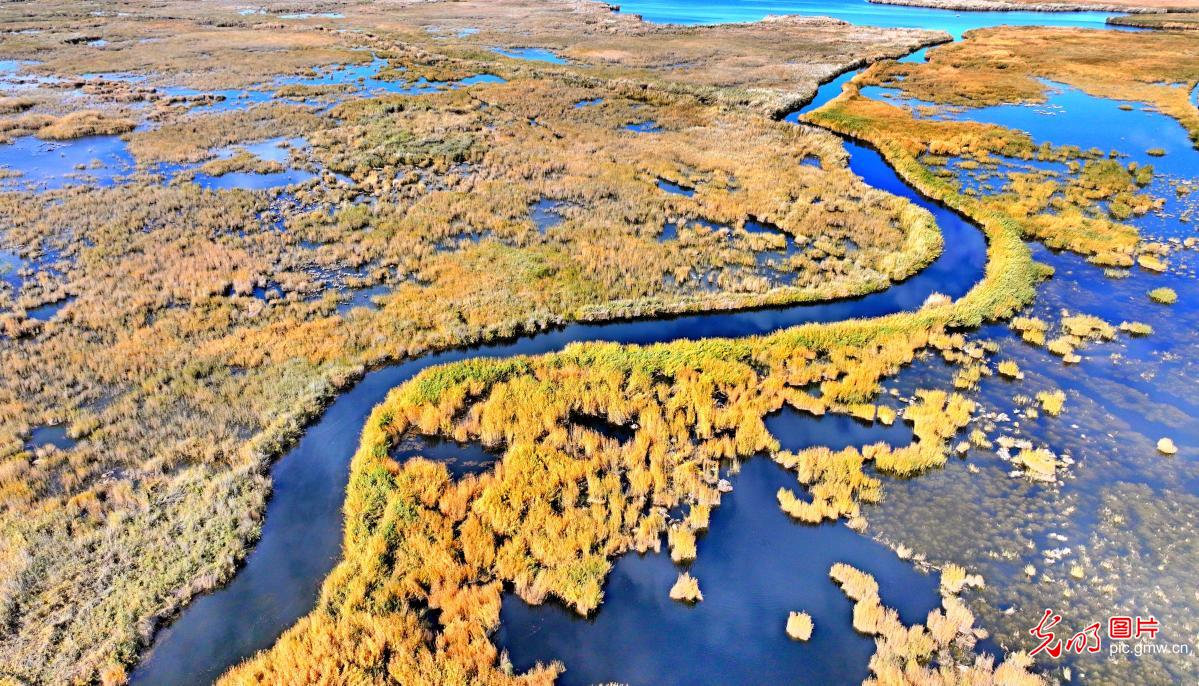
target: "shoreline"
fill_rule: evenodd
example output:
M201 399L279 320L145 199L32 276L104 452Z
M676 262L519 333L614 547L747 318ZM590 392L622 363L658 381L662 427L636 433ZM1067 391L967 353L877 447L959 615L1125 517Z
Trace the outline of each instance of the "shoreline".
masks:
M1165 31L1199 31L1199 12L1191 13L1180 13L1174 13L1147 15L1112 16L1107 18L1106 23L1111 26L1115 26L1146 30ZM1196 21L1185 21L1168 18L1172 14L1194 17Z

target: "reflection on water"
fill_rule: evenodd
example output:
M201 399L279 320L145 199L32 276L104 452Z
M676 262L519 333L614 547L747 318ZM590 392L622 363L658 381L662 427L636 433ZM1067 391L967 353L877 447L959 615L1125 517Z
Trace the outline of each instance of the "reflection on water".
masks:
M496 644L507 652L518 671L558 658L567 668L558 683L569 686L614 682L632 685L755 684L803 682L817 684L860 684L867 675L867 663L875 642L852 629L852 604L828 576L831 565L844 561L877 577L883 602L897 609L904 623L924 622L928 612L940 605L936 577L924 576L886 547L839 524L812 526L796 523L781 511L774 495L780 488L795 488L795 477L769 460L761 457L749 460L732 479L734 489L712 513L710 531L699 538L697 558L687 569L699 582L705 599L693 606L669 600L668 593L681 568L672 563L668 551L646 555L626 554L617 560L605 586L605 601L592 618L582 618L554 601L531 607L509 592L504 596ZM788 612L803 610L811 615L815 626L810 641L794 642L784 632ZM851 437L863 443L875 440L864 427ZM804 424L819 425L821 421L810 417Z
M1015 338L1000 324L974 334L996 340L1027 374L1019 385L985 378L978 396L986 409L982 427L989 437L1022 436L1078 460L1060 485L1045 485L1009 477L1010 466L994 449L978 449L919 479L886 482L886 501L867 510L874 534L911 545L937 560L956 560L987 577L983 625L999 632L1004 647L1018 647L1037 608L1051 606L1083 621L1099 620L1114 608L1151 609L1163 620L1168 640L1185 641L1197 633L1194 602L1155 589L1194 589L1198 552L1178 511L1196 499L1199 434L1195 360L1199 360L1199 309L1192 254L1174 256L1171 273L1111 281L1076 257L1036 251L1058 271L1039 296L1033 312L1051 320L1063 309L1151 323L1159 335L1094 346L1076 368ZM884 603L898 607L905 622L920 621L936 601L933 582L880 546L838 525L800 526L787 519L775 504L774 491L795 479L762 458L749 461L714 518L691 570L699 579L707 599L694 608L670 602L665 595L678 570L664 554L619 559L606 587L607 602L589 623L552 604L534 608L506 596L499 640L520 668L538 659L563 658L569 668L563 683L623 680L632 683L783 682L801 676L815 683L860 682L873 644L850 629L850 604L826 578L831 562L847 561L879 577ZM365 417L387 390L430 365L484 355L537 354L576 340L617 340L630 343L765 332L807 321L829 321L916 308L933 291L959 297L980 277L984 263L981 237L962 218L913 194L872 150L848 144L852 168L872 185L908 198L933 212L946 238L945 255L927 270L883 294L819 306L684 317L659 321L576 326L486 348L437 354L373 373L331 407L273 472L274 487L261 541L231 585L192 604L179 622L161 634L135 682L194 684L263 647L311 607L319 584L338 556L346 466ZM697 6L659 0L631 0L623 8L658 20L683 17L690 23L760 18L763 13L812 12L883 25L919 25L952 31L999 22L1090 26L1102 21L1100 14L954 13L851 2L818 6L796 0ZM1071 104L1077 96L1063 91L1063 108L1001 113L978 110L960 116L999 117L1056 144L1096 138L1138 160L1148 141L1174 136L1159 117L1110 111L1110 102ZM817 421L786 411L767 420L786 447L911 439L907 426L866 426L839 416ZM930 357L889 382L904 396L919 387L950 387L952 370ZM1014 396L1053 388L1067 389L1067 411L1061 418L1033 417ZM806 610L817 620L811 643L792 643L782 633L787 611ZM485 469L488 456L448 442L421 448L434 457L472 456L463 465ZM1181 238L1194 232L1174 215L1145 218L1161 236ZM1172 308L1149 305L1143 293L1160 284L1176 288L1182 303ZM1195 169L1194 152L1172 147L1158 168ZM1151 447L1160 433L1172 436L1182 449L1175 458L1161 458ZM1133 530L1139 549L1104 547L1122 530ZM843 77L821 90L814 107L839 93ZM1104 678L1108 663L1086 663L1089 682ZM1113 502L1133 508L1138 516L1115 520ZM1075 562L1085 569L1081 580L1067 572ZM630 130L657 131L655 122L643 122Z
M408 434L403 437L398 445L392 447L391 456L399 462L419 457L445 464L452 477L457 479L467 474L474 474L488 470L500 456L500 452L486 449L478 443L460 443L439 437L429 437L418 435Z
M27 316L31 319L39 321L48 321L54 318L62 308L66 306L73 298L64 298L64 299L33 308L27 311Z
M0 145L0 170L9 170L19 175L0 180L0 185L7 187L19 186L50 190L73 184L84 183L94 186L110 186L133 168L133 159L119 136L92 136L66 141L45 141L32 136L16 138L11 144Z
M561 212L564 204L549 198L543 198L534 203L531 209L531 217L538 231L543 234L562 223L564 218Z
M658 188L666 192L687 197L691 197L695 195L695 189L670 182L663 179L657 179L656 184Z
M765 422L767 429L779 441L781 449L796 452L816 446L823 446L835 451L882 441L896 447L907 445L913 441L912 429L898 418L893 425L887 426L881 423L867 423L844 414L830 414L815 421L811 415L787 406L781 410L766 417Z
M204 90L170 85L156 90L172 98L197 99L191 114L207 114L240 110L267 103L284 103L326 108L349 97L371 97L385 95L421 95L487 83L502 83L505 79L491 74L478 74L455 81L429 81L423 77L410 81L403 80L403 71L396 71L397 79L381 78L380 73L390 65L387 60L374 56L369 61L359 64L339 65L316 71L310 75L281 77L267 84L245 89ZM138 170L122 136L102 135L63 141L44 141L32 136L17 137L11 144L0 144L0 190L20 189L51 190L71 185L110 186ZM270 174L227 174L219 176L196 175L195 182L204 187L214 189L244 188L251 190L272 189L308 180L315 175L299 169ZM49 77L23 77L19 72L31 62L4 60L0 62L0 85L9 90L14 84L33 87L49 82ZM340 87L344 89L331 101L319 102L275 96L274 89L282 87L322 87ZM85 79L144 84L149 82L149 75L130 73L87 73ZM272 139L249 147L252 154L272 160L270 148L283 139ZM181 167L168 165L158 170L172 173L180 171ZM228 156L232 149L215 151L218 157Z
M33 450L50 446L63 450L68 450L76 445L76 441L67 435L67 427L59 424L54 426L42 426L34 429L26 445L26 449Z
M662 128L658 125L656 121L650 120L629 124L624 127L627 130L640 133L656 133L662 131Z

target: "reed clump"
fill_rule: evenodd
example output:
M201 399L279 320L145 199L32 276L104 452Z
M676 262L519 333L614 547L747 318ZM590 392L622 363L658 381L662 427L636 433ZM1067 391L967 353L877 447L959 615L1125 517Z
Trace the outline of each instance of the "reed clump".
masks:
M122 134L132 130L136 124L131 118L93 110L79 110L60 117L36 131L37 137L47 140L68 140L90 136Z
M878 593L878 585L870 575L844 563L835 563L830 570L830 576L853 602L853 625L857 631L876 637L876 651L870 662L871 678L864 683L879 686L886 684L948 685L962 683L1013 686L1032 686L1048 683L1030 670L1033 661L1023 652L1012 653L997 667L991 655L978 655L970 662L963 662L956 658L975 644L974 616L957 595L963 584L942 582L942 608L931 611L924 625L904 626L895 610L883 606ZM971 578L960 567L947 567L955 580Z
M1043 411L1052 416L1059 416L1063 409L1066 398L1065 392L1059 389L1049 391L1041 391L1036 394L1036 398L1039 403Z
M1175 304L1178 299L1177 293L1172 288L1166 287L1159 287L1148 292L1148 296L1153 302L1161 304L1170 305Z
M789 613L786 625L786 632L788 636L794 640L803 641L809 640L812 634L813 628L813 623L811 617L805 612L796 612L794 611Z
M686 572L682 572L672 586L669 594L672 600L690 603L696 603L703 600L703 595L699 587L698 580Z

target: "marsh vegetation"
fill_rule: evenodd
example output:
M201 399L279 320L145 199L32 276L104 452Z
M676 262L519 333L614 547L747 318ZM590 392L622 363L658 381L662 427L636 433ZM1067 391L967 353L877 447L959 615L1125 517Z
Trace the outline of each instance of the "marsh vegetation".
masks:
M134 5L122 15L64 3L15 3L0 10L7 58L24 60L3 78L21 91L0 101L0 135L9 141L104 141L118 161L87 158L60 182L6 168L0 207L0 543L0 669L32 682L123 682L142 649L185 602L228 579L261 529L270 466L332 399L377 365L434 351L542 331L565 323L818 302L882 291L927 267L945 246L930 213L856 178L835 135L776 120L836 73L946 39L940 32L870 29L801 17L705 28L652 26L594 3L502 1L237 11L223 5ZM1084 349L1117 341L1117 326L1091 314L1026 312L1051 269L1035 261L1026 238L1081 255L1097 266L1169 277L1185 261L1143 235L1136 222L1161 211L1158 169L1107 151L1046 143L1016 129L943 117L948 108L1038 100L1050 78L1092 93L1149 102L1192 132L1199 123L1180 83L1195 85L1199 50L1174 33L1136 42L1090 31L989 30L933 52L928 64L884 62L869 68L809 121L874 145L909 183L977 222L988 241L985 278L962 298L931 297L899 315L791 328L771 335L642 346L584 343L550 355L472 360L431 368L394 390L366 422L350 472L343 558L323 586L316 608L267 650L225 675L226 683L282 682L325 674L356 682L550 684L564 667L550 662L519 675L493 642L504 592L590 616L602 608L605 581L617 555L666 549L680 570L669 597L700 602L700 581L687 570L727 487L722 475L763 454L796 475L776 496L780 509L800 523L843 522L861 532L890 489L947 471L996 440L1028 487L1053 489L1070 476L1071 456L1000 432L976 396L994 372L1024 394L1019 416L1053 427L1086 415L1088 404L1047 383L1020 352L975 340L968 330L1006 319L1024 342L1077 364ZM841 564L832 575L853 601L853 626L879 642L870 667L878 683L1040 683L1021 652L999 662L973 653L983 633L959 594L989 592L965 566L940 564L944 604L920 626L901 623L868 574ZM784 450L765 420L781 410L910 428L911 442ZM931 359L952 370L952 379L887 395L883 384ZM489 455L462 470L406 445L417 436ZM300 175L256 190L198 183L204 178L255 179L294 171ZM809 615L792 611L785 631L803 642L814 630ZM863 95L872 86L928 103L909 108ZM1145 337L1154 327L1126 319L1118 330ZM1176 291L1159 285L1147 297L1173 304ZM1096 66L1096 55L1118 54L1118 69ZM556 59L518 59L531 48ZM1075 580L1097 576L1080 562Z

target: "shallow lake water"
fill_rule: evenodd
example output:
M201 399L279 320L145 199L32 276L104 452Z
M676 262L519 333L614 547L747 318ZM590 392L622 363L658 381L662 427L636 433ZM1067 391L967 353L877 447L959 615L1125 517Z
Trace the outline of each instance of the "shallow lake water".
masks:
M132 170L133 160L124 141L119 136L92 136L66 141L45 141L32 136L23 136L6 145L0 145L0 169L9 169L20 172L19 176L0 180L0 188L20 187L50 190L73 184L85 184L97 186L111 185L122 175L127 174Z
M559 56L551 50L539 48L517 48L509 49L495 48L494 51L499 54L516 59L557 64L566 64L567 60Z
M713 512L709 532L699 537L697 558L687 569L698 580L705 599L694 605L669 600L668 593L681 569L671 561L668 550L645 555L627 554L617 560L605 586L605 602L593 618L584 619L554 601L531 607L512 594L505 594L496 645L507 651L517 670L526 670L552 656L565 662L566 671L557 682L566 686L609 683L670 685L795 682L834 685L860 684L867 676L867 663L874 650L874 639L857 633L852 626L852 603L828 576L831 565L843 561L876 576L884 603L896 609L905 623L923 622L929 611L940 606L937 576L921 574L884 545L866 539L841 523L818 526L797 525L777 505L775 494L779 488L796 488L795 476L762 456L746 461L732 481L734 488ZM806 643L789 639L784 629L789 611L806 611L813 619L813 635ZM853 433L860 440L875 441L869 429Z
M688 2L684 0L623 0L619 4L621 12L640 15L648 21L656 23L705 24L758 21L769 15L788 15L827 16L856 24L872 26L945 30L958 39L967 30L998 25L1036 25L1105 28L1105 20L1111 13L1095 12L1077 12L1055 13L1010 11L996 12L968 12L877 4L859 0L719 0L709 2Z

